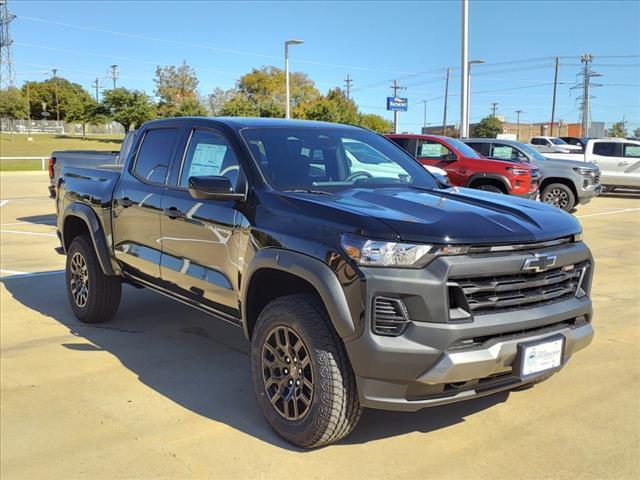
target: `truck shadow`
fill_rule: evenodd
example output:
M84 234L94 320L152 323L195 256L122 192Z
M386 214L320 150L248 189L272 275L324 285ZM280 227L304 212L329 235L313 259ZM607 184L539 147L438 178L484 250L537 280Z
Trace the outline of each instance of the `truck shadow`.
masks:
M56 214L46 214L42 215L37 215L18 217L16 219L17 221L31 223L36 224L55 225L56 221Z
M57 321L77 337L77 342L60 343L61 347L91 355L96 351L106 351L112 354L144 384L174 402L200 415L225 424L266 442L288 450L301 451L280 439L267 425L255 400L250 377L248 352L249 346L239 329L153 292L124 287L123 300L116 316L109 323L92 325L83 324L74 317L67 302L63 273L42 274L3 277L1 281L13 298L25 306ZM505 401L509 394L502 393L451 405L431 408L414 413L401 413L366 410L359 425L353 433L339 444L360 444L416 431L425 433L464 422L466 417Z

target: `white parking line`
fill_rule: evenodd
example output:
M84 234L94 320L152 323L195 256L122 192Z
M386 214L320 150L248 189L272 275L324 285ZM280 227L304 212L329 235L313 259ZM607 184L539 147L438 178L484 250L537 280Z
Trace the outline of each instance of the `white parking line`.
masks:
M25 276L29 277L40 276L56 275L65 273L64 270L60 270L39 272L26 272L3 269L0 269L0 279L3 278L15 276Z
M36 236L46 236L55 237L58 235L50 233L46 233L30 232L24 231L8 230L2 229L1 228L0 233L5 233L20 234Z
M0 200L0 208L7 204L10 201L8 200Z
M593 214L581 215L576 216L576 218L583 218L596 216L609 215L613 214L629 212L634 211L640 211L640 208L630 208L626 209L616 210L613 211L598 213Z

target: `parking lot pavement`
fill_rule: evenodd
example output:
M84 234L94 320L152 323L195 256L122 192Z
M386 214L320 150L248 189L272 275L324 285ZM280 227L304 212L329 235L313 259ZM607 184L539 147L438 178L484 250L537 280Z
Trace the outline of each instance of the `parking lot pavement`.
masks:
M576 355L563 371L532 389L409 413L366 411L354 434L336 445L306 453L290 447L273 434L261 416L250 386L247 346L238 329L148 291L125 288L120 312L110 323L92 326L81 324L73 316L67 302L63 279L64 257L55 254L54 202L46 198L47 176L32 174L0 175L1 263L0 385L1 419L1 478L213 478L427 478L603 478L637 478L640 474L640 248L640 197L620 195L602 196L577 211L597 263L593 290L596 336L592 346Z

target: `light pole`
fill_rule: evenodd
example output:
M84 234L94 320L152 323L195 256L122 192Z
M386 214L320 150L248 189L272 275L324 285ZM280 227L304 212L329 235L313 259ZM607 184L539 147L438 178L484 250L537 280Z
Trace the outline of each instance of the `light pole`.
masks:
M285 41L285 94L286 98L285 109L285 118L288 119L290 118L290 92L289 69L289 60L288 55L289 45L295 45L302 44L304 41L297 39L293 39Z
M469 135L470 125L470 109L471 87L471 66L475 64L485 64L485 60L477 59L476 60L472 60L468 62L467 76L467 98L466 121L466 127L467 135Z
M468 72L468 0L461 0L461 84L460 122L459 138L465 138L469 135L466 128L467 124L468 90L467 91L468 84L467 80Z
M518 110L514 112L517 114L517 133L516 137L517 141L520 141L520 115L527 112L525 112L521 110Z

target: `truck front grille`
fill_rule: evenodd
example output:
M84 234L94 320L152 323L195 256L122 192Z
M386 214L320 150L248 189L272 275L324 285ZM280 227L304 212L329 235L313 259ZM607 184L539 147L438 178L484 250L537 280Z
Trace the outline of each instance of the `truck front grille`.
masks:
M373 332L379 335L390 336L397 336L403 333L410 321L406 307L401 299L383 297L378 296L374 298L374 303L372 323L372 328Z
M507 275L464 278L455 278L450 280L449 287L461 289L466 300L468 310L475 315L501 312L514 309L528 308L543 304L564 300L579 293L581 283L590 265L588 261L583 263L555 268L539 273L532 273L520 272L516 274Z

